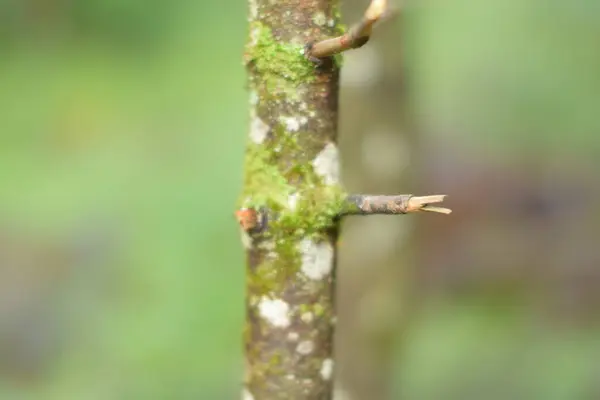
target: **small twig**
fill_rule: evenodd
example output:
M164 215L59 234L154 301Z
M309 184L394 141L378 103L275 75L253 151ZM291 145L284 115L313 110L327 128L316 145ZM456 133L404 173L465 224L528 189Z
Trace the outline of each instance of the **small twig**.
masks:
M346 33L338 37L326 39L315 43L311 43L306 46L305 51L306 57L315 62L319 62L319 60L350 49L355 49L361 47L369 41L373 25L388 14L388 9L387 0L372 0L361 21L350 27Z
M425 211L447 214L451 213L450 209L442 207L432 206L431 203L438 203L443 201L446 195L415 196L408 194L404 195L352 195L347 198L348 207L341 215L361 215L384 214L402 214Z
M414 196L410 194L398 195L360 195L351 195L346 198L345 207L340 213L338 217L354 215L397 214L405 214L425 211L446 214L450 214L452 210L442 207L432 206L431 203L441 203L447 195ZM236 218L243 229L248 232L259 232L266 228L268 221L277 219L277 215L274 215L264 208L258 210L251 208L243 208L235 212Z

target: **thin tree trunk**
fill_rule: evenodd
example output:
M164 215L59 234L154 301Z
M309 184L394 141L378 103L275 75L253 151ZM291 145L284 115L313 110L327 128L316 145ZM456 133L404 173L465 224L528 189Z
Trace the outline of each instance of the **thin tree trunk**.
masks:
M334 303L336 244L339 218L345 215L400 214L423 211L450 213L448 209L431 206L444 200L444 195L417 197L410 195L383 196L363 194L347 195L340 185L337 140L338 113L339 53L362 46L368 42L373 26L387 11L387 0L372 0L362 19L345 32L340 29L337 0L250 0L249 37L244 59L249 74L250 108L250 131L246 150L244 186L237 215L242 229L242 240L247 250L245 348L246 368L243 396L244 400L279 399L331 399L333 395L333 334L336 318Z
M338 152L336 143L338 120L338 66L334 59L325 59L320 64L309 61L302 52L306 43L335 36L339 21L337 0L250 0L250 35L245 57L249 80L251 124L246 153L244 188L238 217L255 227L243 231L247 255L247 316L245 334L246 371L244 393L245 399L330 399L332 394L333 371L332 342L335 319L334 305L336 218L341 191L338 186ZM267 214L257 213L256 209L268 209L268 216L277 216L267 221Z

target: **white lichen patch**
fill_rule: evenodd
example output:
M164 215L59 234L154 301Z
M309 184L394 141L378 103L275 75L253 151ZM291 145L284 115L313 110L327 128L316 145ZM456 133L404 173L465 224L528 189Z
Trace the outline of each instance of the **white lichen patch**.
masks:
M250 13L249 15L251 20L256 20L258 16L258 4L257 0L249 0L249 9Z
M290 332L287 337L289 341L294 342L296 342L299 338L299 334L296 332Z
M313 352L314 348L314 344L312 341L308 340L307 341L303 341L299 343L296 349L297 352L303 355L307 355Z
M333 369L334 363L332 359L328 358L323 361L322 364L320 371L320 374L323 380L327 381L331 379L333 374Z
M252 297L251 295L249 302L250 306L254 307L255 306L259 303L259 299L258 297L253 295Z
M251 392L246 388L244 388L242 394L242 400L254 400L254 398Z
M326 24L327 20L326 15L321 11L319 11L314 14L312 19L313 23L319 26L322 26Z
M288 206L292 211L296 209L298 201L299 194L297 193L292 193L288 198Z
M272 240L263 240L265 241L260 241L260 244L257 246L261 249L269 251L273 251L275 249L276 245L274 241Z
M304 275L313 280L320 280L327 276L331 273L333 266L334 248L328 241L322 241L317 243L310 239L303 239L298 246L299 251L301 254L301 270Z
M301 315L301 320L307 324L312 322L314 318L314 317L313 313L309 312L306 312Z
M339 153L337 147L334 143L328 143L324 148L317 156L313 162L313 166L316 173L321 176L326 184L331 185L335 184L339 182Z
M257 26L250 31L250 46L254 46L257 45L259 37L260 37L260 30Z
M307 120L306 117L282 117L281 120L285 127L288 132L295 132L299 131L303 123L306 123Z
M250 137L253 142L257 144L263 143L267 136L270 128L262 119L257 116L253 116L251 123L250 133Z
M241 233L241 240L243 245L245 249L250 249L252 246L252 239L250 235L243 229L240 229Z
M249 101L251 105L252 106L256 106L254 105L258 104L259 97L257 92L253 90L251 90L249 96Z
M290 314L289 316L290 309L289 305L284 301L280 299L271 299L267 297L263 297L258 306L260 315L272 325L276 327L284 328L290 325Z

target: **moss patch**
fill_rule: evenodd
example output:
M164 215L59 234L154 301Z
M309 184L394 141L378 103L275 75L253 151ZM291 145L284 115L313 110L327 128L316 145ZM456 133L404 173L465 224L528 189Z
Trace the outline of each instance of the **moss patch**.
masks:
M318 235L333 227L335 218L344 208L344 202L346 195L340 185L324 185L322 180L314 171L312 164L307 162L291 166L287 171L282 172L277 160L284 155L276 151L277 145L259 145L249 143L246 152L246 163L244 185L241 207L254 208L267 208L272 217L266 235L292 237L299 239ZM290 199L293 194L296 200L295 208L290 206ZM289 142L286 147L286 151L293 151ZM290 185L289 180L295 181L296 185Z
M248 275L247 285L252 288L253 293L264 294L282 291L286 282L296 274L301 264L298 245L302 239L310 238L316 241L321 239L330 240L326 237L336 225L336 218L345 207L346 194L339 185L325 185L320 177L315 172L310 162L296 164L286 169L280 159L290 152L301 151L289 134L283 132L270 143L261 144L249 143L247 149L244 189L240 206L257 209L264 208L268 210L269 218L267 229L259 235L273 246L269 251L265 250L262 261L256 267L253 274ZM290 204L291 195L295 196L295 206L291 208Z
M271 80L284 79L290 82L303 83L314 81L315 77L314 75L315 67L303 54L303 47L299 45L280 43L274 38L270 28L259 22L253 22L250 27L251 31L251 35L254 43L248 45L246 53L246 61L253 64L259 74L267 80Z
M301 257L298 247L300 241L307 238L317 241L321 239L330 240L331 231L337 227L336 218L343 209L346 195L341 186L324 184L320 176L315 173L312 162L317 151L325 145L327 134L318 131L318 117L328 118L326 110L311 109L314 104L307 100L299 89L316 80L316 66L304 56L302 44L282 43L275 38L270 28L257 20L250 25L251 39L246 50L245 58L250 74L250 85L257 95L256 114L270 125L270 136L261 144L249 140L246 150L244 187L239 207L268 210L269 219L267 229L259 234L259 241L255 242L260 249L260 255L251 273L247 277L247 284L253 294L258 295L282 292L287 282L294 280L301 263ZM299 132L286 126L284 115L298 118L299 113L312 116L315 131ZM335 58L336 62L341 62L341 56ZM295 204L289 205L292 198Z

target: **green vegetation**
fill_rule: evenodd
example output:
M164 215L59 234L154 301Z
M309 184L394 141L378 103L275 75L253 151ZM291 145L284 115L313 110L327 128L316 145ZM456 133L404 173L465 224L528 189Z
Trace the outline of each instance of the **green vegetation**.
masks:
M282 79L293 84L297 84L301 82L310 82L314 80L314 74L315 66L303 54L304 46L301 44L283 44L275 40L269 27L265 26L259 22L253 22L250 27L250 38L257 43L250 43L246 55L246 61L253 63L259 74L266 77L267 81L275 85Z
M17 385L3 374L0 378L0 398L13 400L188 399L238 398L242 370L240 334L243 328L244 256L233 214L244 179L242 174L248 126L245 75L240 59L247 31L243 1L224 14L220 2L192 1L169 2L84 0L50 2L7 0L0 7L0 237L14 227L34 242L67 244L105 232L119 243L100 261L87 256L61 277L60 295L43 297L43 319L53 320L38 332L55 332L63 341L44 376ZM595 1L562 2L557 7L511 0L507 3L467 2L425 10L407 10L399 43L406 44L414 104L426 107L425 122L450 135L448 141L469 143L482 154L502 157L517 147L537 151L545 145L556 153L568 150L574 156L557 162L560 168L599 148L596 83L600 52L594 51L599 33ZM407 351L399 351L398 390L407 400L479 399L503 386L500 398L568 400L586 398L581 388L595 380L593 349L598 348L598 327L546 330L533 327L527 309L505 306L474 307L482 298L471 298L459 307L455 298L445 297L427 306L403 335ZM278 229L298 233L323 231L337 212L342 193L338 188L321 188L309 162L282 172L277 156L255 144L246 153L256 173L246 188L247 205L268 205L281 212ZM296 81L310 75L313 67L300 53L301 44L277 45L268 30L258 26L258 48L265 57L256 65L271 74L270 87L292 90ZM285 181L293 173L304 180L295 210L287 208L291 188ZM324 311L307 305L305 310L318 315ZM506 10L520 11L512 20ZM290 140L279 127L280 140ZM279 270L264 267L264 275ZM40 277L54 269L43 268ZM259 58L250 52L247 61ZM27 296L25 284L19 293Z

